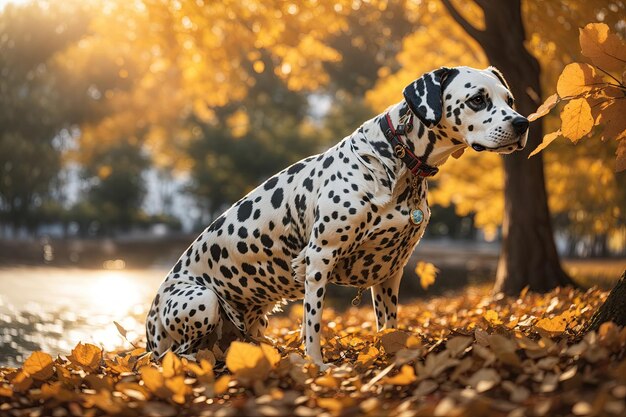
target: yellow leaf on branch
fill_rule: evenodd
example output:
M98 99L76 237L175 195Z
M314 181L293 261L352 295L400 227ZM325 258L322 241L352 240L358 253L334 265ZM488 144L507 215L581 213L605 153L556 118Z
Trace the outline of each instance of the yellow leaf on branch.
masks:
M602 82L602 78L597 75L595 68L588 64L580 63L571 63L566 66L560 76L557 83L557 90L558 96L562 98L572 96L576 96L590 91L596 86Z
M590 132L594 124L594 122L589 104L585 98L578 98L570 101L564 108L561 113L561 131L564 136L574 142L577 141Z
M559 100L558 94L553 94L547 98L534 113L530 114L527 118L530 122L534 121L544 116L549 113L551 109L555 107Z
M615 71L622 70L626 62L626 48L624 43L619 37L614 34L609 33L609 26L604 23L591 23L579 30L579 40L581 47L583 56L591 59L594 64L603 69L609 71Z
M545 135L541 144L530 153L528 158L532 157L540 152L553 142L555 139L561 135L561 131L560 129L556 131Z

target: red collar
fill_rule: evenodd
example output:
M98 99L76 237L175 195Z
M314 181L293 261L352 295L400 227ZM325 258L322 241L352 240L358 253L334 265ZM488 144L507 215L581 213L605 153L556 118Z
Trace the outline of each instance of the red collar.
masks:
M402 160L413 175L425 178L435 175L438 171L438 168L427 165L425 160L416 156L402 140L401 135L406 135L412 130L413 113L409 115L407 122L399 125L394 129L391 119L388 113L386 113L380 120L380 126L386 138L390 143L396 156Z

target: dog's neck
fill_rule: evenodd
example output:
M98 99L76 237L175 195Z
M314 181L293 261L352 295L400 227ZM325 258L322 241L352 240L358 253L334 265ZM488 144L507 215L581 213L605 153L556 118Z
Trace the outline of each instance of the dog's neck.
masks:
M407 136L402 136L402 138L417 157L425 161L427 165L436 167L445 163L449 156L455 152L464 149L467 145L460 134L452 129L448 129L440 124L434 127L428 128L415 116L413 116L414 127ZM403 101L391 107L384 113L375 118L377 124L380 117L384 117L385 113L389 114L395 129L399 125L400 117L406 110L406 103ZM391 157L394 159L394 170L399 176L406 171L405 165L395 155Z

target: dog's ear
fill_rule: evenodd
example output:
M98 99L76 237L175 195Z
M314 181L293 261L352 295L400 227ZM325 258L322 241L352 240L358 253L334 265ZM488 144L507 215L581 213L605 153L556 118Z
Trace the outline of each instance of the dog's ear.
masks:
M443 98L442 96L443 88L458 71L450 68L442 67L438 69L425 74L411 83L403 91L404 98L412 112L428 127L434 126L441 120L443 107Z
M507 89L510 93L511 90L509 86L502 73L496 68L492 66L488 66L487 70L493 73L498 79Z

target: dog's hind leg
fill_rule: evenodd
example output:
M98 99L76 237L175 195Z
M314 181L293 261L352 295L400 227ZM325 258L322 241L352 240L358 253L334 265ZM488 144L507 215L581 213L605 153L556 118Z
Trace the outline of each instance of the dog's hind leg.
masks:
M377 323L377 330L380 331L383 329L391 329L396 328L397 324L398 293L403 271L401 267L400 270L396 275L381 283L372 286L372 297Z
M213 334L222 322L220 304L216 295L211 289L197 283L193 280L179 279L164 283L154 301L147 320L147 326L148 350L153 351L157 357L161 357L166 351L170 350L178 354L192 354L200 349L208 347L218 339Z

